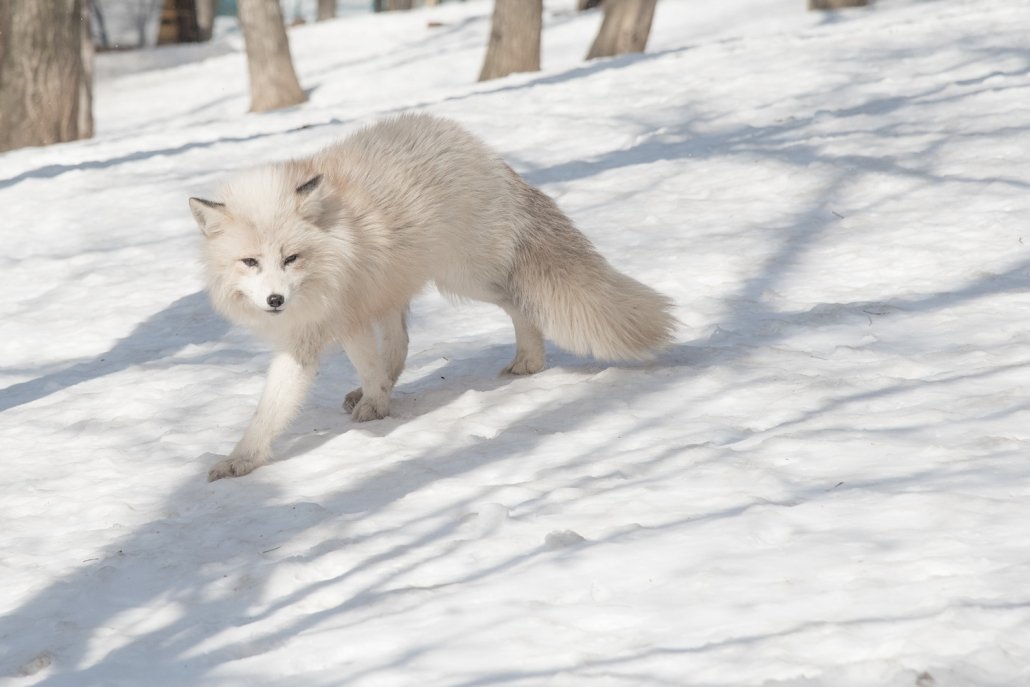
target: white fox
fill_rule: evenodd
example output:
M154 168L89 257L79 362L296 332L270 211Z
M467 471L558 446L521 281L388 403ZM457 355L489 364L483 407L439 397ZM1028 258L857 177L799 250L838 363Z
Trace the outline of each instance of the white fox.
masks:
M276 351L256 414L233 452L210 470L209 480L245 475L270 460L272 442L296 414L315 374L322 351L335 342L342 345L359 375L361 387L347 394L344 405L359 423L388 415L391 391L405 365L408 342L405 315L410 300L431 280L444 293L496 304L509 313L515 328L516 354L504 373L529 375L544 368L544 336L568 351L607 360L644 359L671 342L675 323L670 299L612 268L550 198L527 183L484 144L453 122L425 115L406 115L376 123L306 159L261 166L234 176L222 188L216 201L190 198L190 206L203 234L210 295L217 311L269 340Z

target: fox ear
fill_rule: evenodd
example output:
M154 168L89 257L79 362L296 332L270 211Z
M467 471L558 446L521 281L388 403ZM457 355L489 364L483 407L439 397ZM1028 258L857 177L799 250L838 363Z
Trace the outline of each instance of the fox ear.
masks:
M306 220L318 226L325 226L326 216L330 212L326 200L326 189L322 185L323 175L318 174L296 187L299 214Z
M222 203L192 197L188 199L190 208L198 226L205 236L210 237L218 233L220 226L228 217L226 206Z
M319 186L322 180L323 176L318 174L297 187L296 191L298 195L303 196L310 194L313 191Z

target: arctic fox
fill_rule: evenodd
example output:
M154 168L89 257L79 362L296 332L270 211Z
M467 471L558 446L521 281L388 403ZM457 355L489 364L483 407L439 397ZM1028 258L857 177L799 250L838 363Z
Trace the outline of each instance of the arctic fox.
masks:
M431 280L443 293L497 304L511 317L515 330L516 354L503 373L532 374L544 368L544 336L566 350L606 360L644 359L671 342L675 323L670 299L612 268L548 196L531 186L479 140L451 121L424 115L403 115L366 128L308 158L259 166L228 179L215 201L189 198L190 208L204 236L203 251L212 303L222 314L267 339L276 350L256 413L233 452L209 471L209 480L245 475L270 460L272 441L295 416L314 377L322 353L331 343L341 344L357 371L361 387L347 394L343 405L359 423L388 415L391 392L404 367L408 343L405 314L411 299Z

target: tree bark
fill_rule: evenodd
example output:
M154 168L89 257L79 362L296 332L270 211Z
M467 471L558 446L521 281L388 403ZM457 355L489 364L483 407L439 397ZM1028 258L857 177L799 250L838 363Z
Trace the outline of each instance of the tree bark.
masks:
M48 0L44 1L0 0L0 151L80 139L80 99L84 108L87 104L82 83L86 77L83 66L81 0Z
M278 0L238 0L238 12L245 43L250 81L251 112L262 112L291 106L307 101L307 96L300 87L293 65L281 9Z
M318 0L317 16L315 20L320 21L336 18L336 0Z
M856 7L865 6L868 4L867 0L809 0L808 5L808 10L829 10L840 9L850 7Z
M199 41L210 41L213 31L213 26L217 8L217 0L196 0L195 7L196 21Z
M587 55L588 60L597 58L644 51L650 32L657 0L603 0L602 6L604 13L601 27Z
M502 77L513 73L539 71L540 65L542 18L542 0L495 0L490 37L479 81Z
M336 0L318 0L318 15L315 19L316 22L322 22L336 18Z
M92 138L94 131L94 123L92 107L93 83L95 52L91 28L91 17L93 0L81 0L80 38L81 44L81 70L79 88L78 123L78 138Z

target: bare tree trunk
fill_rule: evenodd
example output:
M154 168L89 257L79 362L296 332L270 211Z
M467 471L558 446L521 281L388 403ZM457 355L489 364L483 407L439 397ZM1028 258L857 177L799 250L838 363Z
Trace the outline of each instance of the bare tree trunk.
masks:
M307 97L300 87L292 62L282 14L278 0L238 0L238 13L244 36L251 87L251 112L262 112L292 106L306 101Z
M8 43L10 42L10 37L12 25L10 5L10 0L0 0L0 71L5 63L5 57ZM0 93L2 93L3 80L0 80ZM2 76L2 70L0 72L0 76Z
M495 0L490 36L484 63L479 77L480 81L502 77L513 73L539 71L540 65L542 18L542 0Z
M850 7L856 7L865 6L868 4L867 0L809 0L808 5L808 10L829 10L840 9Z
M44 1L0 0L0 151L35 145L45 145L80 138L80 101L84 96L80 85L84 78L82 46L82 0L50 0Z
M583 11L587 10L592 9L601 5L601 0L578 0L577 7L578 11Z
M212 38L214 19L216 14L217 4L217 0L195 0L195 5L196 21L199 41L208 41Z
M336 0L318 0L317 15L316 20L321 21L335 18L336 14Z
M94 124L92 108L93 83L95 48L93 43L91 27L91 12L92 0L81 0L80 30L81 52L81 71L79 87L78 120L78 138L92 138L94 131Z
M602 6L604 13L601 27L587 55L588 60L597 58L644 51L649 35L657 0L603 0Z

